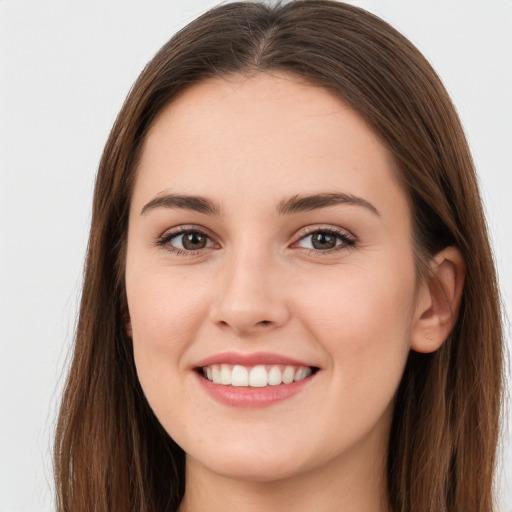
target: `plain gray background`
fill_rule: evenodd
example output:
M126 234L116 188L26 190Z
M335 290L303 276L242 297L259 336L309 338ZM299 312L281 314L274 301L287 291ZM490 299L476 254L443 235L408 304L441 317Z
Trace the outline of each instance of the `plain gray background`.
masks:
M0 0L0 415L0 512L52 512L51 441L64 373L74 329L88 229L95 171L108 132L129 88L148 59L178 29L218 1L202 0L123 0L78 2L73 0ZM512 103L509 96L512 89L512 0L356 0L350 3L364 7L386 19L413 41L434 65L452 96L466 129L479 173L507 311L511 312L512 288ZM501 511L512 512L512 475L511 422L504 429L499 480Z

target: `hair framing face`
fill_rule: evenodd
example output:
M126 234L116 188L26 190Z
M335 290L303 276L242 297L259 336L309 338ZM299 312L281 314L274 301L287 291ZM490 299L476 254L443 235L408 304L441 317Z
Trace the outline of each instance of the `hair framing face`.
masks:
M129 95L112 130L101 160L95 190L92 223L74 356L62 404L55 445L55 462L59 511L149 511L176 510L184 491L184 454L160 426L148 405L136 378L131 343L125 330L127 310L124 286L124 270L128 213L138 159L147 133L165 106L190 85L210 77L278 70L293 73L309 83L334 91L366 120L394 156L398 178L408 196L414 223L414 238L419 276L426 277L430 257L449 244L458 247L466 261L466 280L458 322L445 344L433 354L411 353L398 393L389 445L388 482L390 500L393 511L493 511L492 488L502 389L502 336L498 287L472 160L459 119L442 84L428 62L410 42L382 20L363 10L337 1L307 0L270 5L240 2L221 5L192 22L168 42L142 72Z

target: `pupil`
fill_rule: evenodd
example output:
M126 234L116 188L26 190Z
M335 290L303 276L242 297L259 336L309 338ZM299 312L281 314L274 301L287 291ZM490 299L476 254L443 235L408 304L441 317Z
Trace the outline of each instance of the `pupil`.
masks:
M331 235L323 233L318 233L313 235L312 244L315 249L327 249L334 248L336 243L335 237Z
M187 249L192 250L204 248L206 244L206 239L202 234L195 232L191 232L193 233L188 233L183 235L182 242L184 248Z

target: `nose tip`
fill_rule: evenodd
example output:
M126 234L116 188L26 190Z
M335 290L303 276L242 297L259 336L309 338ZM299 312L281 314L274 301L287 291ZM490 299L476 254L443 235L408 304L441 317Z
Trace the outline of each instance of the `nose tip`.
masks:
M271 330L284 323L274 316L273 319L269 319L257 320L263 315L259 315L253 310L247 310L243 311L239 308L234 308L229 311L225 309L217 315L213 314L211 319L220 327L226 329L230 329L239 336L254 334L267 330Z
M289 317L289 311L284 295L284 291L275 278L275 274L268 268L264 268L260 265L256 268L249 268L241 265L220 276L219 286L216 297L210 309L210 320L220 328L233 330L237 335L247 335L254 334L275 329L285 324Z

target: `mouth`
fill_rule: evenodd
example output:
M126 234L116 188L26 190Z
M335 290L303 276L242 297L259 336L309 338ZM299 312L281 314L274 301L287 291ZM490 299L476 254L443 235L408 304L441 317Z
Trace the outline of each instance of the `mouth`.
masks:
M286 385L290 385L304 380L316 373L319 369L316 367L297 365L274 364L247 366L236 364L222 364L213 364L196 368L196 372L204 379L214 384L239 388L261 388Z
M318 379L314 378L321 368L309 365L304 361L296 360L285 355L264 352L248 354L229 352L225 352L214 355L196 363L192 369L201 388L214 400L230 407L257 408L270 406L303 393L304 389L308 388Z

